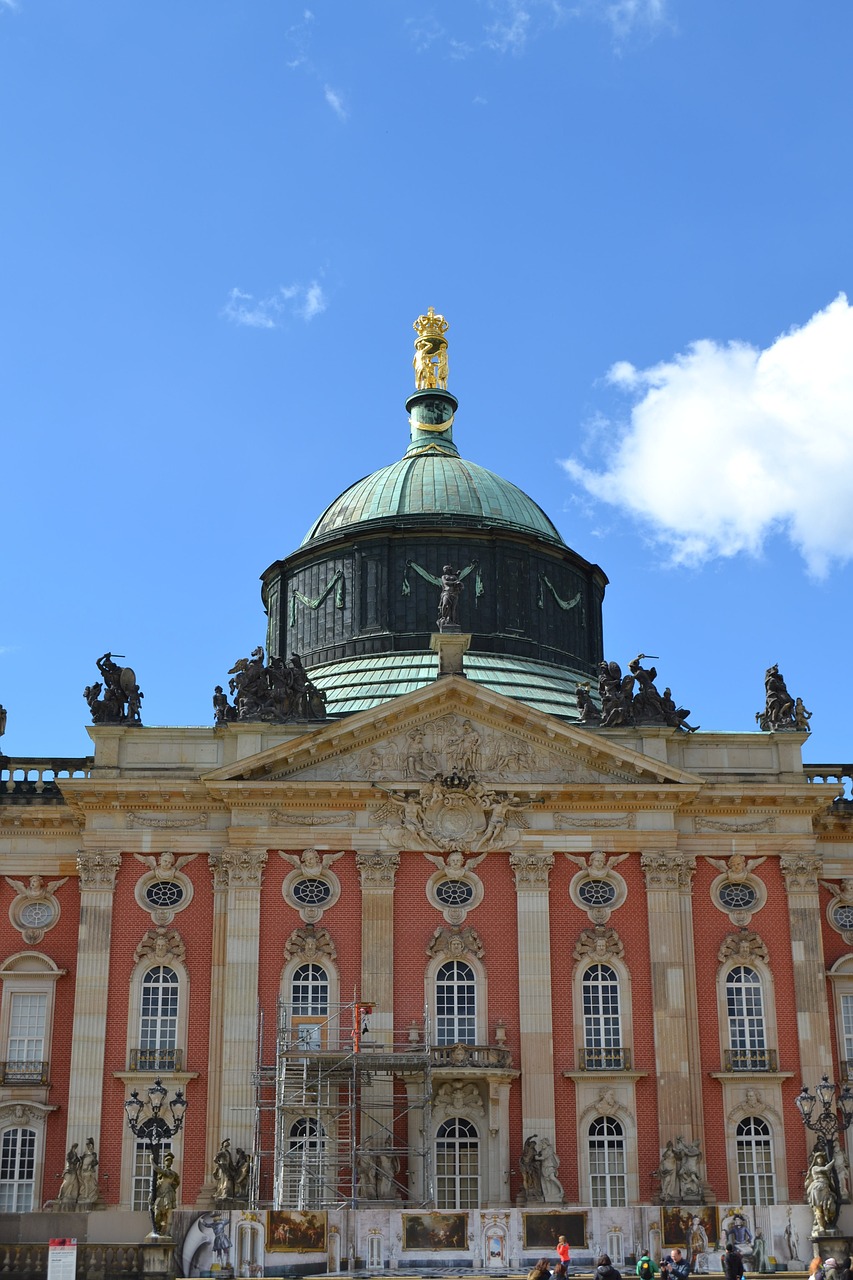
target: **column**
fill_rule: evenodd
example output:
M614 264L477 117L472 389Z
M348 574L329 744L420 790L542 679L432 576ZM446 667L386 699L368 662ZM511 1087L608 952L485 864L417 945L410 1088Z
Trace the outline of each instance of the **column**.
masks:
M812 1088L829 1069L832 1062L830 1039L831 1016L826 993L826 968L819 924L822 917L818 891L818 879L822 869L822 858L813 854L797 854L780 858L787 893L800 1059L803 1080Z
M642 853L641 866L645 872L652 987L660 1147L681 1135L689 1142L703 1141L702 1077L700 1067L699 1024L692 914L692 880L695 869L695 856L669 851Z
M254 1091L252 1078L256 1063L258 1025L260 897L263 872L268 856L266 850L227 849L220 856L221 875L227 876L227 894L222 1012L219 1131L216 1147L223 1138L230 1138L234 1151L239 1146L251 1151L254 1122Z
M72 1049L67 1114L66 1148L91 1136L99 1148L103 1099L107 1007L108 1003L112 914L116 875L121 865L121 855L116 853L81 851L77 857L77 864L80 905L73 1021L71 1037Z
M489 1200L483 1207L510 1205L510 1144L509 1101L512 1081L504 1076L489 1076L488 1129L489 1134L488 1155L489 1166L488 1173Z
M554 863L553 854L515 853L510 856L510 864L515 876L517 899L518 955L523 1139L533 1134L555 1141L555 1112L549 899L549 875Z

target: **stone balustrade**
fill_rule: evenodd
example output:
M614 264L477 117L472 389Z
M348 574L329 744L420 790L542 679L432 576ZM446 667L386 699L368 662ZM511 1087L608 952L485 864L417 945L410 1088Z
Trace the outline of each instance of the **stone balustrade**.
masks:
M58 781L64 777L89 777L94 765L94 757L71 758L14 757L0 755L0 803L64 803Z

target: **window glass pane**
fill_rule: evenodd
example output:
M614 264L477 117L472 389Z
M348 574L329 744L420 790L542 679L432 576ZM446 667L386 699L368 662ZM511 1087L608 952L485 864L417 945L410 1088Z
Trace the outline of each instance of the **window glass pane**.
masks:
M438 1045L450 1045L458 1042L472 1044L476 1042L476 985L474 972L469 965L453 960L441 966L436 977L436 1037Z
M44 1044L47 998L47 994L15 993L11 999L10 1022L7 1055L8 1061L29 1062L42 1061L44 1057Z
M436 1142L436 1196L439 1209L459 1209L476 1208L479 1204L479 1138L476 1128L466 1120L454 1118L443 1123L438 1130Z
M150 1134L155 1137L156 1131L153 1121L149 1120L141 1125L134 1151L134 1162L131 1193L131 1207L135 1210L147 1210L149 1206L149 1198L152 1182L152 1168L148 1143L145 1139ZM164 1140L160 1147L160 1160L173 1149L170 1140Z
M293 1015L323 1017L328 1016L329 987L327 974L321 966L311 963L300 966L294 973L291 983L291 999Z
M586 1048L618 1048L621 1042L618 977L610 966L593 965L584 974L583 985L584 1031Z
M847 1063L853 1063L853 995L841 995L841 1009L844 1043L844 1055Z
M148 971L144 976L141 995L140 1039L139 1048L146 1050L171 1050L176 1048L178 1011L179 981L176 972L169 967L159 966Z
M4 1132L0 1144L0 1212L30 1212L33 1206L36 1133L32 1130L13 1128Z
M762 991L760 977L754 970L744 967L739 967L732 970L727 978L726 991L730 1044L732 1050L747 1052L753 1050L764 1050L766 1046Z
M592 1206L599 1207L625 1206L627 1202L627 1179L626 1174L624 1133L620 1123L608 1117L600 1117L590 1124L589 1135L590 1193Z
M293 1123L288 1132L288 1147L285 1157L285 1175L283 1181L283 1194L286 1207L297 1208L316 1207L328 1199L325 1190L325 1166L326 1136L322 1125L313 1117L303 1117Z
M748 1117L737 1125L736 1142L740 1202L745 1205L769 1205L775 1203L775 1184L771 1133L768 1124L758 1117Z

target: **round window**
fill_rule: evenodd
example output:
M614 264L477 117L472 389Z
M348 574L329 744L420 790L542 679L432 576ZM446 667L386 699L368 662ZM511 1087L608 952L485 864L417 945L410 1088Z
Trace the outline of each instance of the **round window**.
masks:
M474 896L473 886L462 880L444 880L437 885L434 890L436 899L444 906L459 906L469 904Z
M616 887L607 881L595 879L591 879L583 882L577 889L578 896L586 907L598 907L610 905L616 898Z
M302 905L311 906L321 905L329 901L332 895L332 889L329 883L324 880L316 878L299 879L292 887L291 891L293 898Z
M729 883L722 884L718 892L719 902L726 911L741 910L749 910L755 907L758 901L758 895L756 891L751 885L743 883Z
M145 888L145 898L152 907L159 908L174 908L180 904L184 897L184 891L180 884L170 881L155 880Z
M845 930L849 930L853 929L853 906L840 904L835 906L833 913L833 922L838 929Z
M26 903L19 912L19 918L22 924L29 928L46 928L55 918L55 907L48 902L42 901Z

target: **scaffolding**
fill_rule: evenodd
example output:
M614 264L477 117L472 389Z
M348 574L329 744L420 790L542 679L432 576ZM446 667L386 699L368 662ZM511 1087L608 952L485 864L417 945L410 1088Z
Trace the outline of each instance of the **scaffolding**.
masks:
M432 1086L429 1028L414 1025L401 1034L382 1032L372 1039L368 1025L372 1006L355 998L351 1002L327 1006L307 1017L305 1006L278 1001L274 1061L265 1061L263 1013L259 1018L258 1047L253 1081L255 1100L251 1208L302 1209L356 1208L360 1205L401 1202L417 1208L431 1206L434 1197L430 1135Z

